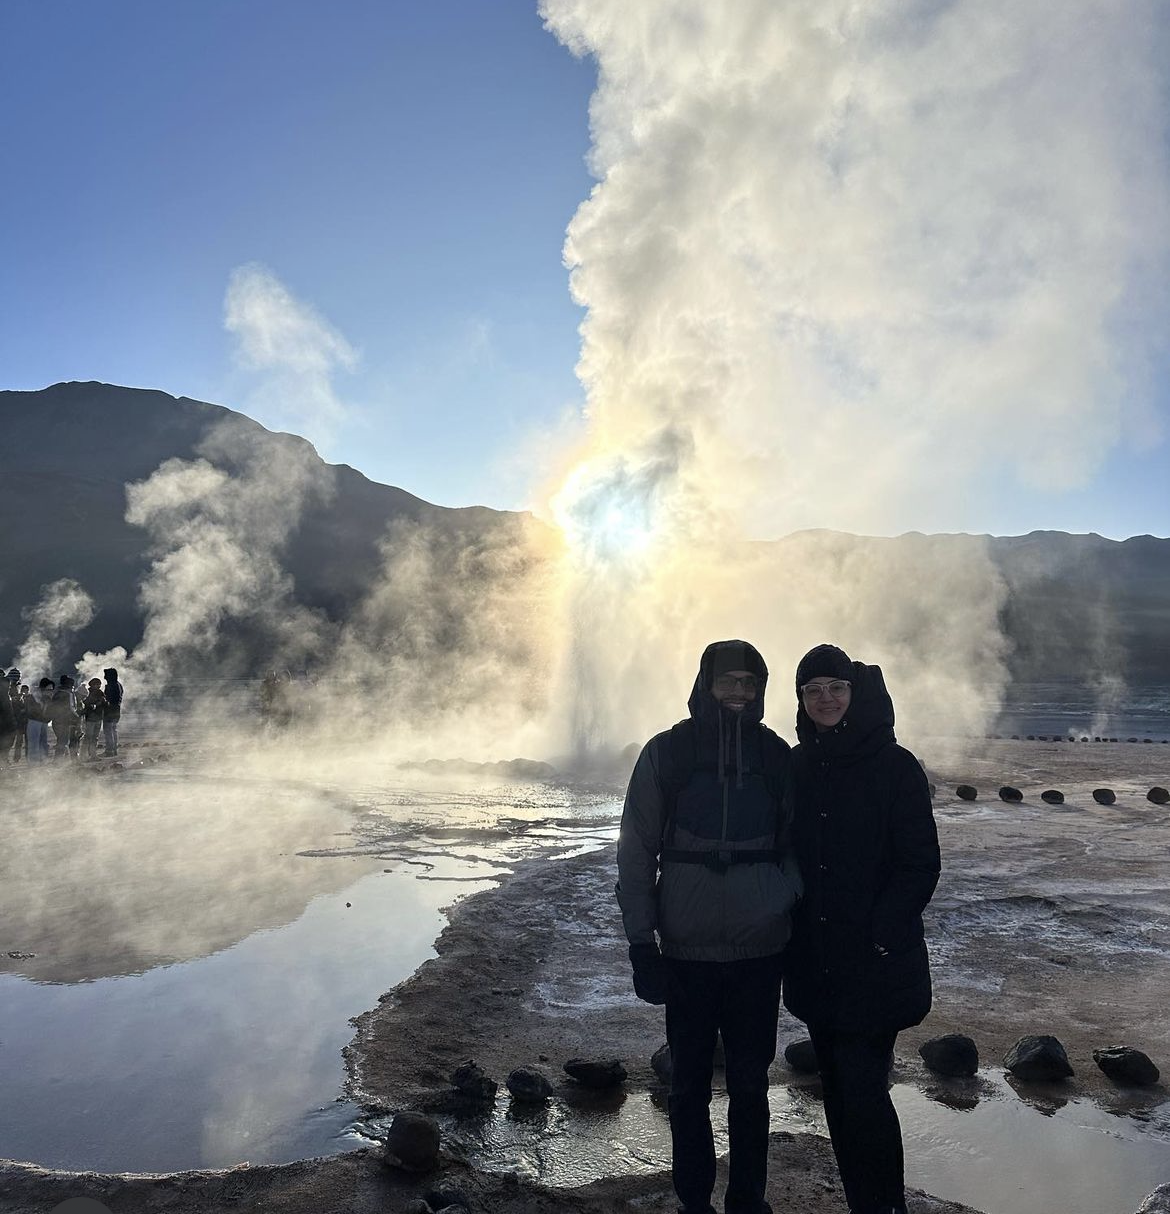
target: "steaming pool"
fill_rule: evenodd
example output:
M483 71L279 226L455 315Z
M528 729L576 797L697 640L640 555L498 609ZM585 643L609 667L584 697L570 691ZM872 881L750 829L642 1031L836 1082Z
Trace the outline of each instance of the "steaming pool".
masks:
M379 1126L341 1096L345 1076L341 1052L354 1033L350 1021L429 958L444 923L443 908L501 878L519 859L580 853L615 838L621 794L613 788L388 773L377 785L206 774L169 763L97 782L47 771L13 814L0 868L0 1074L0 1157L77 1170L152 1172L291 1160L366 1146ZM1117 1116L1083 1100L1039 1108L1020 1099L996 1073L981 1072L977 1086L950 1099L901 1080L893 1089L906 1134L908 1183L996 1214L1129 1214L1150 1190L1170 1178L1170 1105L1156 1103L1136 1116ZM618 1171L658 1170L669 1160L669 1137L662 1094L637 1092L607 1104L557 1102L532 1118L518 1118L504 1097L486 1119L446 1122L446 1135L482 1166L525 1172L556 1184L575 1184ZM772 1089L774 1128L825 1133L815 1086L795 1082Z

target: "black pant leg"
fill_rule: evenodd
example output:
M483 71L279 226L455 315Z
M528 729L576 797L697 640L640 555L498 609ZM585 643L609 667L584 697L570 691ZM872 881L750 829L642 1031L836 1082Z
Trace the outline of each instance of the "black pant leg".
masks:
M672 1141L672 1179L680 1204L687 1212L707 1212L715 1182L716 1162L710 1115L711 1087L714 1050L717 1036L720 989L715 973L720 967L712 963L682 961L667 957L666 1027L672 1067L671 1086L668 1104Z
M826 1118L845 1193L851 1211L858 1214L904 1209L904 1161L900 1124L888 1089L889 1062L897 1036L896 1031L868 1035L839 1033L827 1027L809 1025L810 1034L817 1056L824 1094Z
M725 1077L728 1095L729 1181L725 1202L726 1214L760 1214L765 1208L770 1112L768 1100L769 1083L768 1071L775 1058L781 982L780 960L778 955L730 963L726 968L721 1021L726 1061Z

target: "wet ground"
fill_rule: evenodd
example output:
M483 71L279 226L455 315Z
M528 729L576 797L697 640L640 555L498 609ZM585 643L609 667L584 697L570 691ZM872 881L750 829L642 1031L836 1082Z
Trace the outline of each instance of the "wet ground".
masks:
M182 756L98 779L60 771L18 786L0 870L0 1157L93 1170L160 1170L282 1160L351 1149L370 1128L344 1099L342 1050L355 1033L350 1021L432 956L447 906L493 884L526 859L580 853L614 838L621 797L616 788L399 771L346 779L336 771L218 775L202 755ZM989 1046L979 1082L958 1093L933 1090L906 1039L895 1095L906 1130L909 1183L998 1214L1128 1214L1156 1184L1170 1179L1170 1120L1163 1088L1140 1101L1111 1100L1080 1081L1061 1097L1021 1098L996 1067L1004 1034L996 1004L1035 991L1038 1031L1060 1031L1060 1015L1107 1023L1111 983L1127 1033L1142 1008L1160 1003L1141 986L1167 966L1166 811L1155 811L1140 795L1154 777L1149 746L1112 774L1085 768L1087 749L1068 746L1069 759L1004 743L959 772L987 789L973 805L940 793L937 809L952 877L935 902L932 930L940 971L938 1007ZM668 1153L662 1094L651 1083L609 1104L562 1095L536 1116L519 1116L504 1100L480 1122L448 1121L450 1137L477 1163L570 1185L623 1171L658 1172ZM793 1077L772 1089L777 1129L823 1130L816 1088ZM1011 810L988 797L999 780L1026 787L1027 802ZM1060 810L1037 803L1029 784L1065 786L1071 803ZM1086 794L1096 783L1112 783L1121 793L1117 808L1096 807ZM609 908L611 877L600 873L588 905ZM583 990L577 974L563 1009L569 1015ZM625 1006L629 995L620 981L611 998Z
M599 795L517 783L491 787L459 777L440 784L412 772L412 784L379 788L213 776L175 755L169 761L98 778L71 771L36 772L23 785L22 807L9 814L0 883L0 1156L54 1167L120 1171L158 1171L279 1162L351 1149L363 1142L350 1128L361 1110L344 1098L343 1048L354 1033L349 1021L432 956L447 906L501 878L519 858L575 851L613 833L613 806L599 819Z
M997 1214L1127 1214L1170 1175L1170 1104L1162 1102L1141 1119L1110 1114L1090 1100L1078 1099L1060 1105L1022 1101L1000 1072L986 1070L974 1079L924 1092L920 1073L914 1082L894 1082L892 1093L903 1128L909 1186ZM520 1173L558 1187L585 1184L601 1175L662 1172L670 1167L670 1142L664 1088L604 1098L583 1097L576 1107L559 1102L537 1110L516 1105L505 1093L482 1118L441 1117L445 1131L476 1166ZM773 1130L828 1136L817 1084L798 1080L773 1086L770 1096ZM726 1151L726 1096L718 1091L712 1104L718 1153Z

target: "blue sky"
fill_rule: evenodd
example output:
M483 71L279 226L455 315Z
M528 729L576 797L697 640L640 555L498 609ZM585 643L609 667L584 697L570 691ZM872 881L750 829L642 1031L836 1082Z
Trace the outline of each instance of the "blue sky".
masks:
M326 424L303 427L325 457L443 504L519 508L532 501L547 450L579 429L583 393L574 376L582 311L571 301L561 252L566 226L593 183L586 166L594 63L575 58L543 28L533 0L455 0L444 4L390 0L206 0L185 4L140 0L6 0L0 8L0 103L8 119L0 133L0 387L35 389L60 380L89 379L154 388L229 405L275 428L291 428L266 369L241 362L240 343L224 324L225 292L240 267L260 267L353 352L325 376L340 409ZM1122 535L1170 532L1167 365L1154 368L1163 437L1112 450L1088 488L1031 490L1002 481L993 467L971 494L965 529L1007 534L1043 528ZM905 525L932 530L929 502Z

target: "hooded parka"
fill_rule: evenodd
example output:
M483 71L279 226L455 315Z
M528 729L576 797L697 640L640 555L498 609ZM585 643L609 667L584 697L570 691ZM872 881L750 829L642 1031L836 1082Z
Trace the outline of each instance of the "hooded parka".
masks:
M838 726L820 733L800 702L797 717L798 746L793 750L790 787L793 843L804 880L805 896L795 912L793 938L785 955L783 999L789 1012L806 1022L849 1034L894 1031L920 1023L931 1007L931 987L922 916L940 874L940 856L927 779L915 756L895 742L893 706L879 667L853 662L851 702Z
M654 944L656 933L663 956L695 961L738 961L780 953L790 935L790 910L800 892L800 878L787 843L782 799L765 775L765 746L786 766L788 746L761 722L768 671L759 652L743 641L725 641L706 647L688 704L694 745L693 763L677 790L671 776L677 766L672 750L672 730L652 737L640 754L627 790L618 848L619 902L630 944ZM758 681L757 695L739 711L723 707L711 692L717 660L731 647ZM710 858L710 863L674 860L681 852Z

